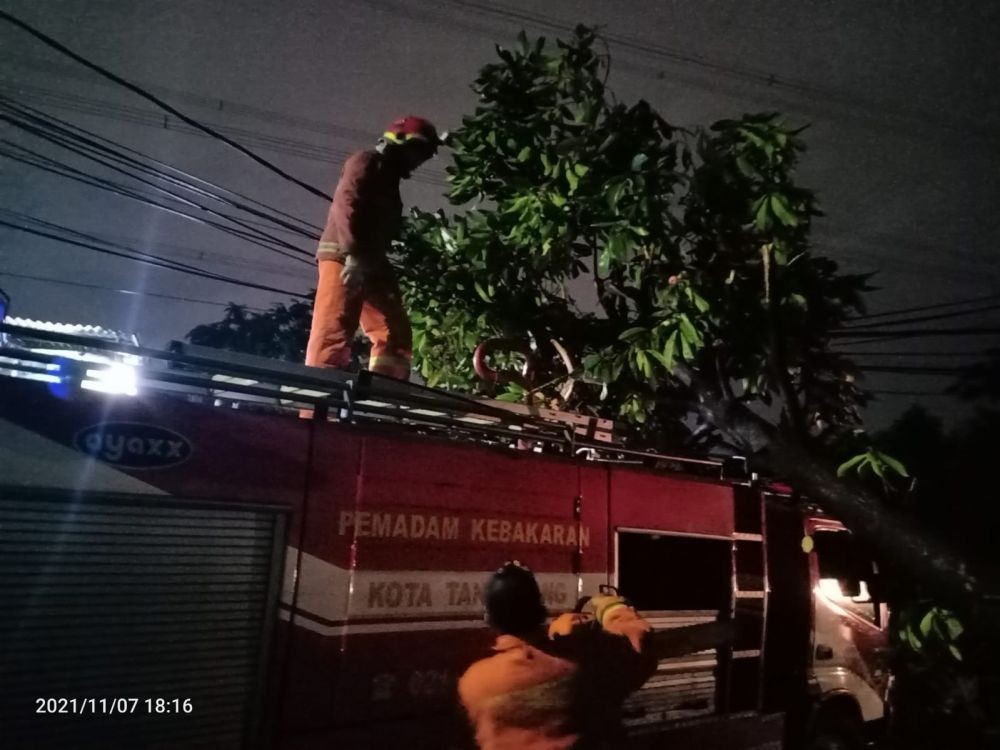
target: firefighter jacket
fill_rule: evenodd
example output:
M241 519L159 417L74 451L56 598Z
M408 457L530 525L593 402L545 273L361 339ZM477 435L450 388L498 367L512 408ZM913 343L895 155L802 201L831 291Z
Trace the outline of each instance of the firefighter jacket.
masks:
M568 629L566 635L528 640L501 634L494 646L495 654L472 664L457 684L460 698L474 729L480 750L558 750L615 747L621 728L621 707L628 694L640 687L655 672L656 660L644 647L650 627L631 607L623 608L602 629L593 622Z
M343 260L348 254L364 260L379 261L386 257L392 241L397 238L401 227L402 203L399 190L400 174L381 153L372 150L353 153L345 163L337 186L317 252L317 260Z

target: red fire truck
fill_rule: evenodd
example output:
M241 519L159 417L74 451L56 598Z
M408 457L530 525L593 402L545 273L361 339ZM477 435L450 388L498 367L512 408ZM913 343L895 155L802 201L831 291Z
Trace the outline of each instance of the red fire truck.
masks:
M862 747L864 733L885 714L884 606L871 597L872 567L854 552L848 531L791 495L756 478L743 460L664 456L623 448L608 421L466 397L363 374L350 375L179 345L165 351L6 324L0 359L0 722L4 748L354 748L467 746L469 733L455 703L455 681L469 663L489 653L491 636L482 619L482 587L491 571L513 558L535 570L552 615L606 584L616 586L658 629L730 621L736 636L723 646L667 659L625 708L634 747L775 748L809 743L811 748Z

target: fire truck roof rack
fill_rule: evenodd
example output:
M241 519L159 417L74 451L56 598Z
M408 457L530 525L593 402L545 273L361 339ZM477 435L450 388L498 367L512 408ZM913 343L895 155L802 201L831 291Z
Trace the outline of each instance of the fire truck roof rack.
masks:
M135 385L139 392L158 392L216 405L295 413L304 408L314 410L314 417L353 423L401 426L412 431L466 438L482 442L552 451L597 460L638 464L719 478L739 478L746 468L734 470L734 459L664 455L626 448L615 434L614 421L575 413L456 394L367 372L349 373L203 347L174 340L165 351L122 342L0 323L0 377L23 377L87 388L102 366L128 361L135 369Z

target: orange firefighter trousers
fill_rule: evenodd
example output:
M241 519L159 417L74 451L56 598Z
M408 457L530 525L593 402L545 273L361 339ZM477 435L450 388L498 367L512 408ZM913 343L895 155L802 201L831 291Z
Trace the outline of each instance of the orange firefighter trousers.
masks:
M402 303L399 287L387 262L384 269L367 280L363 289L349 290L340 278L344 267L343 261L322 258L318 261L319 275L311 329L306 354L306 365L323 367L346 368L351 360L351 343L359 324L372 344L369 368L373 372L404 380L408 379L412 354L412 335L409 321Z

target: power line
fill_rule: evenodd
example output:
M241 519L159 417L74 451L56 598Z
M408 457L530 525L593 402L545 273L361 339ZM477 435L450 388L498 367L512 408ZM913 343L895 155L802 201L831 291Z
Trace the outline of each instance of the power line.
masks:
M205 136L203 131L186 126L182 123L172 123L167 116L146 110L119 104L105 100L48 91L44 88L28 86L18 83L16 87L7 87L16 92L21 99L39 100L49 106L103 118L126 122L178 133ZM336 165L340 164L351 154L351 150L320 146L304 141L275 136L241 128L213 123L205 123L215 130L261 149ZM449 185L445 173L424 167L410 179L434 186L445 187ZM41 96L23 91L45 91Z
M183 101L196 107L248 117L266 122L281 124L298 129L354 141L372 140L372 130L359 128L328 120L317 120L250 105L220 97L199 95L187 90L171 88L150 83L135 81L136 85L140 85L148 91L157 92L176 101ZM48 73L54 77L76 80L91 80L80 73L77 68L38 58L20 55L5 55L5 63L35 72ZM18 80L18 87L41 91L45 91L42 87L27 86ZM107 82L97 81L100 85L109 86Z
M647 56L764 87L770 90L782 89L798 97L826 105L833 103L855 109L880 111L912 124L925 125L928 120L933 120L949 129L995 140L997 134L972 122L949 120L932 110L920 110L904 105L887 105L885 101L867 99L803 81L777 76L769 72L717 61L700 55L683 52L630 36L602 33L602 37L610 43L627 50ZM562 33L572 33L577 25L542 13L521 10L493 2L487 3L470 0L443 0L448 4L483 17L489 17L519 25L527 24Z
M235 302L222 302L143 291L121 289L99 285L61 279L23 274L6 271L0 271L0 277L10 277L33 281L50 283L111 292L133 296L152 297L184 302L222 307L228 307ZM240 305L250 310L264 312L263 308Z
M862 341L854 341L850 343L857 344L901 338L983 335L992 335L1000 333L1000 327L970 327L966 328L897 330L866 330L856 333L847 330L831 331L827 334L832 338L849 339L863 336L870 337Z
M936 309L941 309L960 306L982 302L988 302L1000 299L1000 294L995 294L980 297L935 304L925 305L886 311L878 313L861 315L854 318L852 320L864 320L901 315L917 312L923 312Z
M838 330L862 330L879 326L891 326L925 322L965 316L1000 309L1000 303L965 310L915 317L910 317L897 320L882 321L870 323L865 323L845 326Z
M44 130L18 120L10 115L0 113L0 119L8 122L40 139L56 145L115 172L122 174L165 195L178 202L240 226L277 247L269 248L287 257L295 257L277 249L282 248L306 257L311 257L312 253L261 230L248 225L240 219L226 215L207 206L202 205L183 196L172 190L162 187L154 182L130 172L105 158L94 154L94 149L83 140L83 145L74 144L72 137L68 142L64 136L45 132Z
M18 231L43 237L74 246L92 250L101 253L128 259L152 266L244 287L257 289L300 298L307 298L304 295L287 290L235 279L207 272L186 268L181 264L137 251L131 249L131 254L59 236L53 233L19 225L0 219L0 225Z
M187 124L219 140L247 156L270 171L328 202L332 202L332 196L287 173L269 161L251 151L235 141L189 117L157 97L76 53L52 38L5 11L0 10L0 19L12 24L38 39L48 46L67 56L104 77L115 82L173 115Z
M112 140L48 113L19 102L18 106L39 116L47 118L65 127L115 148L122 152L132 154L149 162L184 179L236 197L241 200L272 212L277 215L298 223L306 230L314 233L317 237L322 228L275 207L263 203L246 195L191 174L174 166ZM218 198L222 200L222 196L217 194Z
M189 175L179 178L127 154L132 153L148 161L153 161L147 156L83 129L47 113L29 106L12 102L9 98L0 94L0 106L62 135L110 157L120 163L201 196L210 198L223 204L265 219L278 226L310 239L319 239L318 228L313 231L295 225L285 220L197 185ZM270 210L276 210L251 199L244 199Z
M950 376L962 374L968 368L958 367L903 366L863 366L858 368L861 372L873 372L925 376Z
M29 155L31 158L0 148L0 156L27 164L43 171L49 172L141 203L191 221L213 227L228 234L235 236L244 241L264 248L282 255L286 255L285 251L274 247L259 240L255 236L212 220L197 216L157 201L149 196L115 182L86 173L55 160L50 159L22 146L0 139L0 144L7 145ZM308 262L303 257L287 256L299 262Z
M935 357L950 358L973 357L989 357L989 350L983 351L951 352L925 352L903 351L879 352L868 352L836 351L839 356L856 357L888 356L897 357Z
M864 389L866 393L878 395L892 395L901 396L924 397L931 397L954 398L954 395L941 391L924 391L881 389Z

